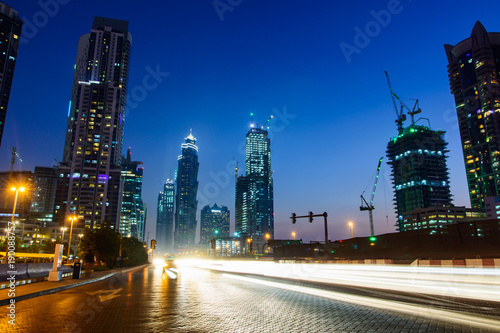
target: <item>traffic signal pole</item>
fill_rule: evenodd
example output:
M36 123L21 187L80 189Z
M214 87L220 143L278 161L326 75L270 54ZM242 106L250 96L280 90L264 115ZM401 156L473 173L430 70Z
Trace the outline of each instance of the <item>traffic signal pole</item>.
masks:
M309 222L312 223L313 219L313 217L319 217L323 216L324 218L325 241L325 244L329 243L328 242L328 235L327 218L328 214L325 212L322 214L317 214L315 215L310 211L308 215L301 216L297 216L296 213L292 213L292 216L289 218L292 219L292 223L295 224L297 218L309 218Z

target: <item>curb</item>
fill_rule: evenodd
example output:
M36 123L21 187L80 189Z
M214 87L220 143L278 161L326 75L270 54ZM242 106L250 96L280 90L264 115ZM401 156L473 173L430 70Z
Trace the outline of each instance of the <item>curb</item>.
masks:
M50 294L77 287L96 282L104 280L113 276L117 274L123 274L142 269L148 266L147 264L139 266L117 271L108 274L98 278L93 278L88 280L49 289L44 290L19 296L13 298L16 302L31 298ZM11 298L0 300L0 306L9 305Z
M116 275L116 271L115 273L111 273L101 277L88 280L80 282L74 284L70 284L50 289L40 291L32 293L19 296L13 298L16 302L35 297L40 296L46 295L73 288L91 283L100 281ZM11 298L8 299L0 300L0 306L9 305Z

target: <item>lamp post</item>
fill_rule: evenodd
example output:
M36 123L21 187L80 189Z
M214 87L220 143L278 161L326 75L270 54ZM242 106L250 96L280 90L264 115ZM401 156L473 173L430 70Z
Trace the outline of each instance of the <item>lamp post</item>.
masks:
M69 262L70 251L71 247L71 240L72 234L73 222L78 219L77 218L75 215L73 215L69 217L68 220L71 221L70 233L69 237L68 250L68 254L67 256Z
M18 196L19 192L24 192L25 190L25 188L21 186L19 187L12 186L11 189L11 191L15 191L15 197L14 204L11 221L11 225L14 226L14 222L15 212L16 209ZM24 234L24 229L23 232Z
M267 243L268 246L267 253L269 253L269 240L271 236L269 233L267 233L265 234L266 242L262 247L262 253L264 253L264 249Z
M348 224L351 230L351 234L352 238L354 238L353 235L353 227L354 225L352 221L349 221Z
M251 238L247 238L248 248L248 252L250 255L251 251Z
M293 230L292 235L294 241L296 238L296 234Z

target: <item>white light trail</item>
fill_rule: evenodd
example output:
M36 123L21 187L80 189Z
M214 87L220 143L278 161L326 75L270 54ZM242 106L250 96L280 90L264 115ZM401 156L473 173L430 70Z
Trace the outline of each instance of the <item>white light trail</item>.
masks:
M500 269L420 267L331 264L284 264L271 262L241 261L182 260L177 263L183 265L226 272L253 274L265 276L314 282L329 283L352 286L443 296L492 301L498 302L500 298Z
M368 297L353 295L331 291L274 282L228 274L223 274L224 277L238 280L282 289L326 298L358 305L399 312L417 316L421 316L437 320L446 320L455 323L471 325L489 329L500 329L500 321L492 319L485 318L449 311L436 309L419 305L414 305L393 301L384 300Z

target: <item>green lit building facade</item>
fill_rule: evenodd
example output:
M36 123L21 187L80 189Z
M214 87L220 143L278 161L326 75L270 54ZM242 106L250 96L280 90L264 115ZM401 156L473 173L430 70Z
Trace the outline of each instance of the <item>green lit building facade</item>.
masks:
M445 207L452 206L448 169L446 163L447 144L444 139L445 131L434 131L427 127L413 124L402 130L397 137L391 139L387 148L388 163L392 169L392 182L395 195L394 199L397 216L397 228L400 232L409 230L405 225L404 218L405 214L419 208L426 208L434 206Z

